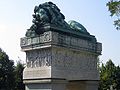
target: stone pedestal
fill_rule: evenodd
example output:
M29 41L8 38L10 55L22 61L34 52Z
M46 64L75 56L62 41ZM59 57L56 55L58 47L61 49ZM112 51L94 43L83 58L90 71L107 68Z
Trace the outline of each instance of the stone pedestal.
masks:
M67 84L66 80L62 80L52 79L43 79L41 80L27 80L29 81L25 80L24 79L24 83L26 83L26 88L25 86L26 90L66 90L66 84Z
M67 86L68 90L98 90L98 81L70 81Z
M61 31L63 32L64 30L59 29L51 27L50 28L52 29L49 29L42 34L36 37L31 37L33 38L27 37L21 38L21 45L22 51L26 52L26 67L24 70L23 75L23 79L26 86L26 90L97 90L98 86L99 76L99 74L97 70L97 58L101 53L101 43L97 42L94 36L90 35L81 35L73 33L68 33L68 34L59 32Z

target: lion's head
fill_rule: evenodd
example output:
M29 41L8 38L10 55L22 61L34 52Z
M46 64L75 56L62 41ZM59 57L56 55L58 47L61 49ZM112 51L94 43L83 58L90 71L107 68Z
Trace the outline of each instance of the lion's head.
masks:
M40 6L35 6L34 11L33 18L33 22L32 20L33 24L30 28L29 30L28 28L29 33L32 32L36 32L38 34L42 33L44 31L40 28L43 27L46 25L51 24L55 26L58 26L63 28L67 28L70 26L65 22L64 18L65 19L64 15L60 12L60 10L56 5L51 2L47 2L45 3L38 5ZM30 35L26 33L26 37L28 35Z

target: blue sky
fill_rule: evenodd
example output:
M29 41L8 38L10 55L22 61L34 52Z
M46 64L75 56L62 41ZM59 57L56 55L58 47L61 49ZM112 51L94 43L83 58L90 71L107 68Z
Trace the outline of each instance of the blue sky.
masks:
M120 31L115 30L114 26L113 25L113 21L114 19L109 16L110 14L107 9L106 4L106 2L109 0L104 1L106 0L49 0L50 1L51 1L57 5L60 9L63 14L65 15L66 21L73 20L74 20L80 23L86 27L87 31L91 34L96 36L98 42L100 42L104 45L103 46L102 56L100 56L100 60L104 62L105 62L109 59L112 59L115 64L120 65ZM9 55L10 59L17 61L19 56L24 62L25 60L25 53L20 51L20 38L25 36L25 33L27 29L31 26L32 22L32 17L33 11L35 6L40 4L41 3L48 1L48 0L2 0L0 2L0 47Z

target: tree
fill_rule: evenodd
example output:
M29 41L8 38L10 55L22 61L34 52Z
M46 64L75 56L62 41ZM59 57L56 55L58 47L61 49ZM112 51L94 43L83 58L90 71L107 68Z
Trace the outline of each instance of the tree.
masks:
M114 81L113 78L115 67L115 66L111 60L110 60L104 65L103 63L101 68L100 71L100 87L101 89L99 90L106 90L110 88L110 85L113 85Z
M14 72L13 74L14 68L14 63L11 59L10 61L9 58L7 54L1 49L0 50L0 90L14 90L14 84L15 86L14 79L15 81L14 76Z
M116 81L116 90L120 90L120 67L118 65L116 68L114 80Z
M110 61L106 62L105 66L103 63L100 69L100 81L99 90L106 90L111 88L109 87L113 87L113 89L120 90L120 67L119 66L115 66L113 62L111 61L113 60L108 60Z
M15 81L16 85L15 86L15 90L25 90L25 85L23 83L23 74L24 64L23 64L19 61L18 63L17 61L17 66L15 68L15 72L14 70L15 76Z
M110 10L111 15L109 16L116 16L116 21L115 19L114 24L117 30L120 30L120 0L111 0L106 4L108 7L109 12Z

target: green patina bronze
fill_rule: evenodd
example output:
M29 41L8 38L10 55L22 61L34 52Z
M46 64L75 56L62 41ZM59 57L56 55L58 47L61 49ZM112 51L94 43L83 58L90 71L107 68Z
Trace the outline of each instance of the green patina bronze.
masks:
M32 20L33 24L30 28L30 30L29 28L26 34L27 37L30 37L35 35L38 34L38 35L44 32L44 30L42 28L47 25L51 24L57 27L59 26L59 27L63 28L70 29L70 26L66 23L64 19L65 19L65 16L61 13L59 8L54 4L51 2L47 2L45 3L38 5L40 6L35 6L34 11L33 18L33 22Z
M94 36L90 35L87 31L84 26L77 22L73 20L72 20L67 23L65 20L65 16L61 13L59 8L54 4L51 2L47 2L45 3L38 5L40 6L35 6L34 11L33 17L33 21L32 21L33 23L31 27L30 26L30 30L29 28L26 33L26 37L34 37L38 36L46 31L50 31L49 30L57 32L61 32L66 34L73 35L75 36L89 39L90 39L91 37L94 42L95 40Z
M79 23L73 20L69 20L71 21L68 21L68 23L73 30L75 30L88 34L88 33L85 27Z

